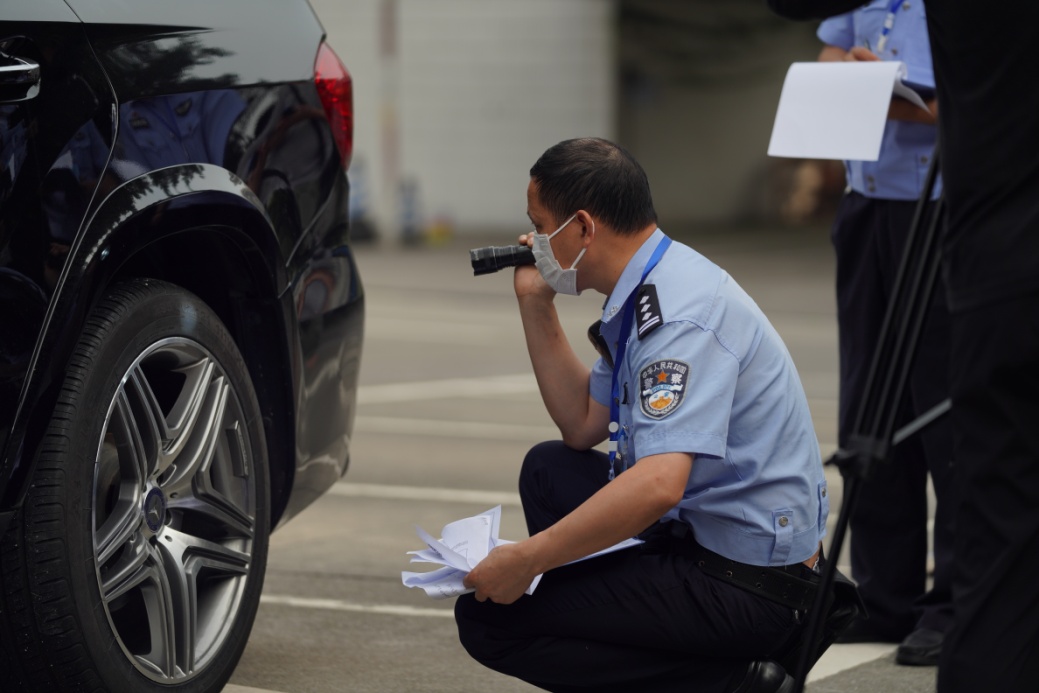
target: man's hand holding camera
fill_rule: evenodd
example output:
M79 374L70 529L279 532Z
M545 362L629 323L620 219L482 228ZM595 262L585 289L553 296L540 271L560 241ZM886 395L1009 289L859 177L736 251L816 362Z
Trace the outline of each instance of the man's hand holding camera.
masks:
M515 268L514 277L514 289L518 300L522 300L527 297L546 299L551 302L557 293L545 282L535 265L520 265ZM518 240L518 244L533 247L533 233L521 235Z

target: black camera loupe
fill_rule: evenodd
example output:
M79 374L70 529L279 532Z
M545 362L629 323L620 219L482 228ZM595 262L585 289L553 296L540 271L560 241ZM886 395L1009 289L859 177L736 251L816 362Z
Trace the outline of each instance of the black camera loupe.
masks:
M493 273L506 268L522 265L532 265L536 263L531 249L527 245L501 246L491 246L469 250L472 268L475 276Z

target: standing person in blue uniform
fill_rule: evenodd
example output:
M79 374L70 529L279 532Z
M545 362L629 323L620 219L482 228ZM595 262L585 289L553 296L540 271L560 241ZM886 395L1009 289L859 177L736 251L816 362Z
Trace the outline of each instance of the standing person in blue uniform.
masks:
M953 523L955 507L950 423L947 417L893 448L889 457L861 486L860 496L850 520L852 577L857 583L869 614L844 633L842 641L899 641L896 662L913 665L937 665L944 635L952 623L951 589L954 542ZM922 193L937 137L935 99L929 98L930 113L898 97L892 100L878 162L845 161L847 187L831 231L836 254L840 365L839 445L846 449L854 424L919 198ZM874 0L853 11L823 21L816 34L825 44L819 61L899 60L907 65L906 81L933 98L934 82L924 7L920 0ZM948 398L949 320L944 297L936 291L912 367L902 424ZM934 525L934 581L930 591L926 588L928 543L927 482L929 471L938 500ZM934 199L940 194L940 184L934 189Z
M545 406L562 434L562 441L538 444L524 458L519 486L530 539L497 548L464 579L475 592L459 598L455 611L461 643L475 659L491 668L551 691L737 691L786 692L795 682L778 664L802 635L816 585L828 507L827 489L806 397L788 351L760 309L726 272L687 246L670 240L658 226L646 174L626 150L603 139L566 140L548 149L531 168L526 207L535 231L520 238L532 247L538 265L517 267L513 280L529 353ZM602 356L589 369L568 343L553 303L557 293L574 294L589 288L607 296L600 322L589 331ZM646 544L570 565L566 564L636 534ZM523 595L535 576L545 573L533 595ZM592 449L609 437L609 454Z
M1039 83L1039 4L1031 0L1007 0L994 7L936 0L926 4L942 123L939 135L947 214L941 270L951 322L950 372L951 412L957 487L961 490L957 520L953 598L955 620L943 646L938 675L938 693L973 693L977 691L1031 692L1039 679L1039 501L1039 353L1039 161L1036 121L1039 116L1039 90L1027 86ZM822 18L853 9L862 0L766 0L776 13L794 19Z

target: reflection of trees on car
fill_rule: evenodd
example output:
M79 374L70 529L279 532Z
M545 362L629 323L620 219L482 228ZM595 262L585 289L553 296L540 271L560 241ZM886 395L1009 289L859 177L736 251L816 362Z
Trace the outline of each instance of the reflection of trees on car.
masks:
M118 93L130 96L141 94L161 94L171 92L191 91L203 87L207 89L233 86L237 81L237 76L232 73L200 79L195 74L197 67L209 65L232 54L229 50L216 46L203 44L196 36L177 36L156 38L145 33L138 37L133 37L132 28L123 33L113 33L105 42L122 44L105 53L113 78L113 83Z

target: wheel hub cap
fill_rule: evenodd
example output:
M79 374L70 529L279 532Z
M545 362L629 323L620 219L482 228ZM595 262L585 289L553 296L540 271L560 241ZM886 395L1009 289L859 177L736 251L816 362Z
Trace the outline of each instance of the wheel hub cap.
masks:
M153 488L147 495L144 501L144 518L147 525L151 532L157 532L164 524L166 513L166 499L164 493L158 488Z

